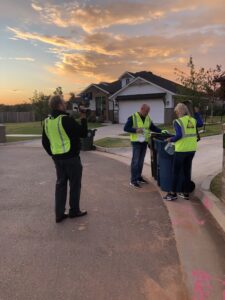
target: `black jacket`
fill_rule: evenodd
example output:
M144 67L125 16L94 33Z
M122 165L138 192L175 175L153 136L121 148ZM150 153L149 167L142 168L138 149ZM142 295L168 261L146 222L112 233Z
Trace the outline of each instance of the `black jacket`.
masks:
M71 144L71 148L69 152L64 154L54 155L52 154L50 146L50 142L45 132L45 129L43 125L42 144L47 153L54 159L66 159L74 157L79 155L81 146L80 138L85 138L87 135L87 120L85 119L81 119L81 124L77 123L74 119L75 118L68 116L70 115L66 113L61 111L54 111L50 114L53 118L57 118L60 115L66 115L66 116L62 118L62 125L70 140Z

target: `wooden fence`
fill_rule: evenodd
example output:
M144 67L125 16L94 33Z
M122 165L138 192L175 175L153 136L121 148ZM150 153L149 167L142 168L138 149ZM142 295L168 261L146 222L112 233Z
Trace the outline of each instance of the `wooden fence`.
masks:
M0 112L0 123L12 123L27 122L31 122L35 121L35 116L34 112Z

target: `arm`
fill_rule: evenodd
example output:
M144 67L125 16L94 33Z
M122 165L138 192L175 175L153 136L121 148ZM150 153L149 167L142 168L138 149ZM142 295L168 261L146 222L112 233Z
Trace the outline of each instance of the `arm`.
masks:
M174 137L168 139L169 142L173 142L173 143L181 139L182 137L182 132L181 128L177 122L174 122L174 126L176 133Z
M153 122L151 122L150 129L151 132L161 133L163 131L161 129L156 126L155 125Z
M83 138L87 137L88 128L87 127L87 122L86 118L82 118L81 120L81 124L80 124L76 121L75 121L73 117L69 117L69 116L67 117L63 117L62 122L62 124L68 135L72 138L74 137Z
M203 127L204 123L203 125L203 121L202 118L199 112L195 112L194 117L196 119L197 123L197 127Z
M44 126L43 125L42 139L42 143L43 147L47 153L51 156L52 156L50 145L50 142L45 132Z
M133 122L132 117L133 116L129 117L124 127L124 131L130 133L136 133L136 128L133 128Z

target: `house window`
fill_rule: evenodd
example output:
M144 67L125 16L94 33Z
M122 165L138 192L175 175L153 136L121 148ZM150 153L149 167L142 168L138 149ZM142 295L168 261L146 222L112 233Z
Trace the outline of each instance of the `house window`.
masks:
M126 85L129 84L130 80L129 78L126 78Z
M104 116L104 113L106 109L106 101L105 97L104 97L100 96L102 97L97 97L95 98L96 104L96 116L99 117Z

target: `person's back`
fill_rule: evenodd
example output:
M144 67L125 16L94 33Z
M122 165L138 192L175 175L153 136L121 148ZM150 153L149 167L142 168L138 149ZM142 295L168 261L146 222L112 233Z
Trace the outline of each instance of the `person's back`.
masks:
M82 175L82 167L80 157L80 138L83 138L87 136L87 124L86 117L84 113L81 114L81 125L79 124L71 117L66 112L66 107L65 103L59 95L51 97L50 102L51 114L52 115L45 119L42 137L42 144L47 153L52 157L55 164L57 176L55 195L55 203L56 223L60 222L66 218L65 210L67 193L67 182L70 181L70 206L69 217L73 218L82 216L88 213L85 211L80 211L79 203L80 201L81 181Z

